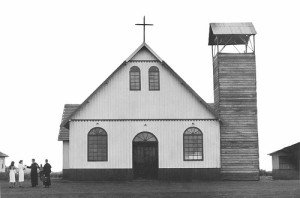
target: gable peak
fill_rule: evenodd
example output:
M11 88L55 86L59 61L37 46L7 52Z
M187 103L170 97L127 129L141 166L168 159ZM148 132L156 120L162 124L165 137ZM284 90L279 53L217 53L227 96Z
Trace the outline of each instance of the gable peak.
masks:
M149 45L148 45L144 42L125 60L126 63L132 60L135 60L137 57L137 55L142 53L146 51L151 56L149 57L148 58L160 61L161 62L163 62L163 60L151 49Z

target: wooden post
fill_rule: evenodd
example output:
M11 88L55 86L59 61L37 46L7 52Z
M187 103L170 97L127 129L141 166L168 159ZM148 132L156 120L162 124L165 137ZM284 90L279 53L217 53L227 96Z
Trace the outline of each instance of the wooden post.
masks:
M255 35L253 35L253 52L255 55Z
M217 39L217 53L219 53L219 46L218 37L216 37Z

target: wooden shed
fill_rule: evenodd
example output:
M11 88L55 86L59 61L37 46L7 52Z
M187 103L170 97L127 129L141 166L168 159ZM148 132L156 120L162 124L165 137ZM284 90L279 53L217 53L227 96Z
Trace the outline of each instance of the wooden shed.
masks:
M272 156L272 171L273 179L299 179L300 177L299 168L300 170L300 142L297 143L289 146L288 146L269 154L270 155Z

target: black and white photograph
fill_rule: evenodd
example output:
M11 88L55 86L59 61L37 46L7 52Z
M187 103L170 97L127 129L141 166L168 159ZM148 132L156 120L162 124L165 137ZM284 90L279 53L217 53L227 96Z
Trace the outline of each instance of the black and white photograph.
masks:
M113 198L170 197L174 198L223 197L300 197L300 133L299 128L300 66L297 60L300 45L299 4L296 0L280 1L239 0L216 1L178 0L113 0L109 1L83 0L13 0L0 2L0 109L0 198L53 198L102 197Z

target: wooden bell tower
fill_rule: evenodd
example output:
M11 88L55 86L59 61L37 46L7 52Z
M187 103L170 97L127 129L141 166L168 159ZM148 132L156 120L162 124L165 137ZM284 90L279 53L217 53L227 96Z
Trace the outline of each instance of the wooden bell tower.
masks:
M227 180L259 180L259 160L258 139L257 116L256 70L255 51L255 38L256 32L252 23L211 23L209 27L209 44L212 49L214 84L214 97L215 107L221 119L220 132L221 142L221 171L222 179Z

